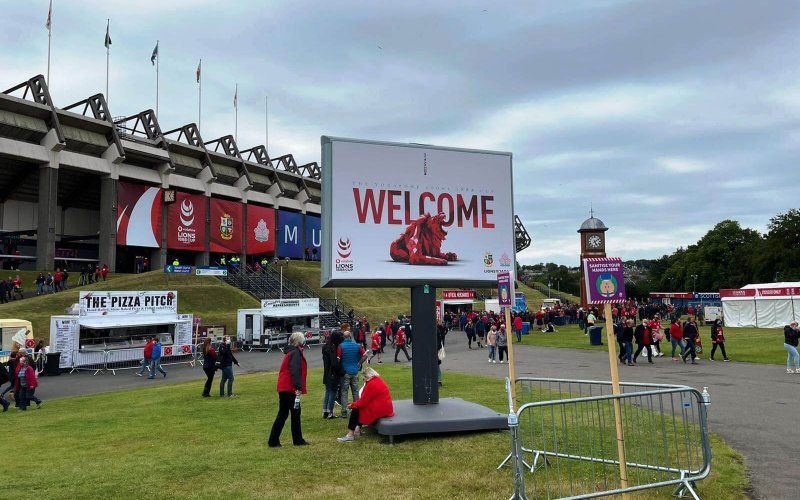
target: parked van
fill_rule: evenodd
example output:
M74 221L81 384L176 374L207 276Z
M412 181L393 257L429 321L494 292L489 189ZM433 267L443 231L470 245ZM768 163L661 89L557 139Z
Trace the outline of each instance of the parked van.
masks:
M541 310L543 311L547 309L553 309L557 306L561 307L562 305L560 299L556 298L545 298L547 299L543 299L543 304L542 302Z

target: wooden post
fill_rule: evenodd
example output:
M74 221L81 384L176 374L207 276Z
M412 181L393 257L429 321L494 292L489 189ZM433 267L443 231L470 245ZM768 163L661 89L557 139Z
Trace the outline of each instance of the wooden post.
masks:
M505 306L505 318L506 332L508 351L509 377L511 386L512 402L512 409L516 411L516 394L515 373L515 369L513 353L513 344L512 339L513 335L512 330L512 326L510 320L510 306Z
M604 313L606 320L607 337L612 386L612 394L617 395L621 393L619 384L618 363L616 348L617 342L614 334L612 317L611 304L607 302L604 307ZM618 454L620 474L620 487L624 489L628 487L623 429L621 417L621 407L619 399L614 399L614 409ZM629 494L625 493L621 496L626 500L630 498Z

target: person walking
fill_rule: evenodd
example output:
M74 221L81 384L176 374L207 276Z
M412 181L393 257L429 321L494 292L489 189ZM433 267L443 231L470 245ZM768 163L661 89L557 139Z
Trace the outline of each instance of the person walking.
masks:
M325 387L325 393L323 401L323 418L328 419L337 418L334 414L334 405L339 396L341 383L344 372L340 360L337 356L337 350L342 341L342 334L337 331L332 332L322 350L323 364L323 383Z
M210 392L217 367L217 363L218 355L212 344L211 338L207 337L204 341L202 346L203 360L203 369L207 377L202 394L202 397L210 397Z
M697 356L696 351L696 340L699 334L694 315L690 315L683 326L683 334L686 344L686 349L682 357L683 362L686 363L688 357L691 356L692 360L692 364L698 364L696 360Z
M785 337L784 347L787 352L787 373L795 373L800 374L800 354L798 354L798 340L800 337L800 328L798 328L798 322L794 321L783 328Z
M504 364L504 353L507 359L508 350L507 343L508 341L506 332L506 328L505 324L501 324L498 332L497 333L497 345L499 356L499 360L500 364Z
M522 335L523 323L522 318L518 313L513 320L513 327L516 334L517 342L521 343L522 339Z
M398 330L396 335L395 342L395 352L394 361L398 363L398 356L401 351L406 355L407 361L411 361L412 359L407 350L406 345L406 334L405 327L401 326Z
M638 346L633 358L633 363L636 364L638 357L646 348L648 363L653 364L651 346L652 334L649 328L647 321L643 320L635 329L634 334L635 339Z
M143 357L141 366L139 370L136 374L137 376L142 377L145 369L150 369L153 347L155 344L155 338L148 338L146 342L145 346L143 350Z
M234 379L233 365L240 366L231 349L231 338L227 335L223 337L223 342L218 353L219 367L222 372L220 380L219 391L219 396L222 397L225 395L225 385L227 381L227 392L229 398L236 397L232 391ZM298 333L297 334L302 336L302 334Z
M721 351L725 362L729 362L730 360L726 354L724 332L720 320L716 319L712 324L711 329L711 340L713 344L709 360L714 361L714 356L718 347Z
M346 435L337 439L338 442L351 442L361 435L361 426L374 424L377 420L394 416L393 405L389 388L374 369L367 367L364 371L365 383L361 398L349 405L351 412L348 424L348 431Z
M489 330L486 343L489 351L488 356L488 363L496 363L495 354L496 356L497 337L497 333L496 328L493 324Z
M12 352L9 357L9 360L7 361L9 384L0 394L0 399L4 399L6 394L13 391L16 383L16 369L19 363L19 358L18 360L19 352Z
M29 362L28 357L23 355L19 359L19 363L16 369L15 397L18 401L18 408L25 412L31 401L36 402L37 408L41 408L43 402L35 396L35 390L38 386L38 382L35 371Z
M353 401L357 401L359 397L359 373L367 356L365 350L353 340L352 333L347 325L343 330L343 340L337 349L337 357L341 362L345 373L341 381L340 399L341 409L343 418L347 416L348 396L348 390L351 392Z
M157 371L161 373L165 379L168 373L162 368L161 363L161 359L163 352L163 347L159 340L156 338L152 349L151 356L150 377L149 375L148 379L154 379Z
M584 330L585 335L588 335L588 331L594 326L597 319L596 314L595 316L594 310L590 310L587 316L585 331Z
M475 327L477 338L478 348L481 349L484 347L487 330L486 322L480 317L475 317Z
M279 409L268 439L268 447L277 448L281 447L280 438L286 420L291 413L291 432L294 446L300 446L310 444L302 437L300 396L307 393L306 381L307 373L307 363L303 353L305 338L302 333L296 332L290 335L283 360L279 370L277 385L277 390L279 398Z
M471 320L468 320L464 327L465 332L468 340L468 347L471 351L472 347L472 342L476 340L475 326Z
M634 328L633 329L634 321L631 319L627 319L622 329L621 335L624 346L625 355L623 357L623 361L629 366L633 366L632 360L633 352Z
M13 387L13 383L11 383L11 378L9 374L8 370L5 364L0 364L0 389L4 384L9 383L9 388L5 390L9 390ZM0 406L2 406L2 412L6 412L10 405L3 396L0 396ZM4 395L6 391L3 391Z
M371 360L377 355L378 359L378 363L382 363L381 346L381 335L379 330L376 330L371 336L371 355L368 361L368 364L371 364Z
M669 330L672 348L672 360L677 362L679 360L675 355L676 347L680 347L680 355L682 358L685 353L685 343L683 339L683 332L678 318L674 317L671 322Z
M39 273L35 281L35 282L37 289L37 297L38 295L42 295L44 294L44 290L45 278L43 273Z

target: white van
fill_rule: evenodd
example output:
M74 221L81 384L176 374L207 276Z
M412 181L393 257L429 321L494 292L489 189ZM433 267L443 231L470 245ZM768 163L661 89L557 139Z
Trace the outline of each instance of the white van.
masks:
M549 309L553 310L556 306L560 306L562 305L560 299L556 298L545 298L547 299L543 299L541 310L543 311L547 309Z

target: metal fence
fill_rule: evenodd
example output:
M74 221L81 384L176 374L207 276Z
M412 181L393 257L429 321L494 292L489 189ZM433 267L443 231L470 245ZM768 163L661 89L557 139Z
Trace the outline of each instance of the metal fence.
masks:
M142 366L143 348L133 348L129 349L91 350L73 350L72 363L70 374L76 371L93 371L95 376L99 373L110 372L115 375L118 370L137 369ZM161 358L161 365L170 365L188 363L194 366L195 362L195 349L188 345L164 346L164 354Z
M516 394L520 404L516 412L509 415L509 425L512 431L512 452L501 467L510 461L514 468L514 498L586 499L665 487L674 487L673 495L680 497L689 495L699 500L694 483L707 477L711 468L711 455L707 424L707 405L710 401L695 389L684 386L656 384L621 383L621 394L613 396L610 382L538 378L522 378L517 380ZM619 405L625 455L624 472L620 470L614 406Z

